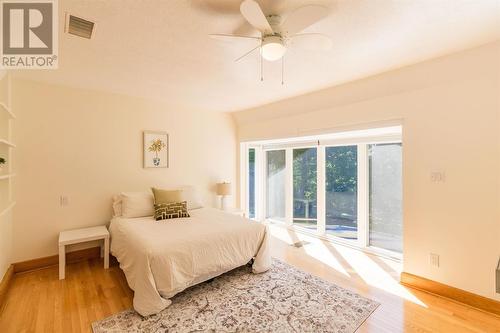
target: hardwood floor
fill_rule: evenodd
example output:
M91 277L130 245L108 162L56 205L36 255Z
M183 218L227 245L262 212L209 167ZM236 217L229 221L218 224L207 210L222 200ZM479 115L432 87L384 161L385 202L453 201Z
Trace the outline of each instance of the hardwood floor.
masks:
M347 247L322 241L275 226L271 226L273 255L299 268L382 303L380 307L374 312L360 328L359 332L500 332L500 317L495 316L433 295L401 286L396 282L402 265L391 260L372 256ZM54 266L44 269L15 275L4 306L0 313L0 332L91 332L90 324L94 321L132 307L133 292L128 288L124 275L117 265L107 270L102 269L102 260L91 260L67 265L66 280L58 281L58 267ZM296 248L288 245L300 240L310 243L300 248Z

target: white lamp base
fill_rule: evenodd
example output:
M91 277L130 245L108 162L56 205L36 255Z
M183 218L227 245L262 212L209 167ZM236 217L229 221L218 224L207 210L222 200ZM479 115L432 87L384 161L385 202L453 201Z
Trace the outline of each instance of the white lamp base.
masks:
M227 197L223 195L221 197L220 209L224 211L228 210L227 209L227 207L225 206L227 206L225 198Z

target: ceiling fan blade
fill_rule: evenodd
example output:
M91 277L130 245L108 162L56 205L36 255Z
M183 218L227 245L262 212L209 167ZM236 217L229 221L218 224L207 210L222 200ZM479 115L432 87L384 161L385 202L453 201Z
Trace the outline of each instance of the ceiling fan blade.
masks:
M301 34L298 34L291 37L291 42L292 46L307 50L328 50L332 48L333 44L331 38L323 34L319 33L305 33Z
M309 6L304 6L297 9L288 15L283 25L285 30L287 31L289 35L293 35L298 33L329 15L328 8L323 6L313 5L307 5Z
M241 13L248 22L254 27L260 31L264 33L272 33L273 31L266 17L258 3L253 0L246 0L241 3L240 8Z
M209 34L209 37L216 40L224 41L228 42L232 42L236 40L261 40L261 38L260 37L250 36L237 35L229 34Z
M239 58L235 59L235 62L237 62L250 54L257 49L261 47L261 45L258 45L258 46L252 49L241 56Z

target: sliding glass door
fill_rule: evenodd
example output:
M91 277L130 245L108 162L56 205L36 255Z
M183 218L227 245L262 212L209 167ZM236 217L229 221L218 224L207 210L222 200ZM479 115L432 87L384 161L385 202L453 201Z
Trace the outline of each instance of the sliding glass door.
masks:
M400 253L402 252L402 147L400 143L391 143L389 144L375 144L369 145L368 151L369 157L369 245Z
M256 152L255 148L249 148L248 151L248 191L248 218L255 218L256 214L256 200L255 202L256 194Z
M266 152L266 173L267 177L266 182L266 218L276 220L285 221L286 215L286 196L285 192L286 170L286 150L274 150Z
M402 252L402 146L399 133L383 136L378 133L372 137L328 139L293 142L285 140L263 144L249 143L244 151L246 179L243 194L248 196L242 202L246 207L249 217L260 220L265 219L282 222L288 226L305 228L320 235L357 246L395 255Z
M358 238L357 193L358 179L357 146L339 146L335 147L325 147L325 221L327 234L347 239L355 240Z
M299 149L293 149L293 223L306 228L316 230L317 226L317 148L301 148Z

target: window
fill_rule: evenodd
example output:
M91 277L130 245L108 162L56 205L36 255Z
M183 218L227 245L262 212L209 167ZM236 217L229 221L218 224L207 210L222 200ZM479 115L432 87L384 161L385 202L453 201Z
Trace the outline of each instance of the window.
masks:
M256 171L255 148L249 148L248 151L248 214L249 218L256 218L255 205L256 183L255 175L256 176L255 169Z
M285 173L286 163L286 154L285 150L277 150L273 151L267 151L266 154L267 165L266 172L267 177L266 190L267 203L266 204L266 217L272 219L284 221L286 215L285 208L286 204L285 191L285 181L286 177Z
M400 143L393 143L391 144L377 144L369 145L369 241L370 245L401 253L402 251L402 147Z
M396 256L402 252L402 161L401 126L346 132L308 137L246 143L241 145L246 160L245 165L246 180L241 185L247 187L240 192L248 198L241 200L250 218L265 219L281 222L293 228L300 228L328 238Z
M326 147L325 154L325 201L326 231L328 234L347 239L357 239L358 226L357 223L357 146L340 146L338 147Z
M317 219L317 157L316 148L301 148L293 150L293 223L311 229L316 229Z

